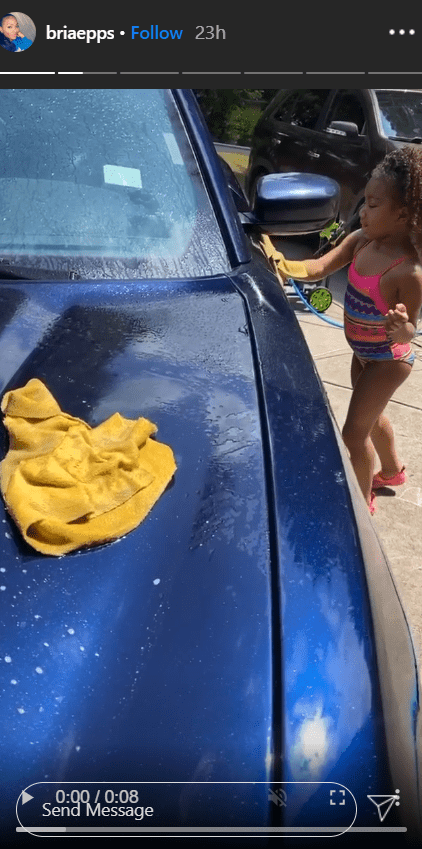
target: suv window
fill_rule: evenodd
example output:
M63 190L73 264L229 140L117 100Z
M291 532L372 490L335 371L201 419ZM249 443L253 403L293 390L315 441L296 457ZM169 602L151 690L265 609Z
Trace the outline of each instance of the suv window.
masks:
M378 103L383 131L388 138L400 138L404 140L409 140L422 137L422 95L421 91L375 90Z
M281 104L278 105L273 117L276 120L286 122L290 120L291 111L294 104L297 98L298 94L298 90L293 90L288 93L288 95L283 98Z
M328 95L328 89L316 90L302 90L295 104L291 114L291 122L301 127L309 129L314 129Z
M342 121L355 123L357 125L359 134L361 134L365 123L365 115L361 104L356 95L347 91L340 91L336 96L327 118L327 126L333 121Z
M298 126L310 129L314 128L328 95L328 89L318 90L304 90L293 90L284 98L274 114L274 119L280 121L293 123Z

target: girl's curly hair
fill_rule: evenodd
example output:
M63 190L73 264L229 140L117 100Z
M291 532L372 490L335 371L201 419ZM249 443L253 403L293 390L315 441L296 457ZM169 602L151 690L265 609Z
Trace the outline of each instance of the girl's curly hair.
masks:
M422 147L408 145L390 152L376 167L372 173L372 177L389 179L393 181L397 194L400 203L408 208L408 223L411 230L421 233L422 229Z

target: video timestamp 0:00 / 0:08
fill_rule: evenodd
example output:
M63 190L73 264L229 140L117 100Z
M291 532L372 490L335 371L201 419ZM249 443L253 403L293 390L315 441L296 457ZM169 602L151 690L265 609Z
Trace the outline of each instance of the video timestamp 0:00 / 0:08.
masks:
M138 804L139 800L139 794L137 790L133 789L122 789L117 792L111 789L102 790L101 788L96 791L95 798L88 789L73 789L67 793L62 789L58 789L55 794L55 799L58 805L68 803L77 804L78 802L89 803L93 800L95 804L100 801L102 793L102 801L108 804Z

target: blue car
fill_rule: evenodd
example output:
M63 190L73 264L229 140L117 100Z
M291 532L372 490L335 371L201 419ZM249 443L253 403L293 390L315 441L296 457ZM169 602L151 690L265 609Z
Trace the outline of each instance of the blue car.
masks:
M187 91L77 90L2 92L0 198L1 396L38 378L65 412L95 427L117 412L131 420L143 416L158 426L157 439L172 447L177 467L171 482L139 526L108 544L81 547L62 556L41 553L23 537L4 502L0 526L1 669L0 760L4 843L13 846L27 836L185 836L196 847L212 836L222 846L273 845L274 837L313 837L315 847L340 834L350 844L393 828L396 846L420 839L418 766L419 698L415 658L408 625L390 572L294 312L259 245L260 234L317 232L337 215L339 190L333 181L316 175L276 175L258 186L253 210L220 162L193 94ZM2 426L2 460L10 449L6 429Z

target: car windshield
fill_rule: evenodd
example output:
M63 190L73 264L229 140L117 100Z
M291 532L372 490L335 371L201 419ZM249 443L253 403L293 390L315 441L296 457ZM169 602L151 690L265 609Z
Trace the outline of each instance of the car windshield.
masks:
M0 114L1 163L0 172L0 260L3 264L60 271L87 278L188 277L210 275L227 270L228 262L224 243L176 105L170 93L158 90L8 90L2 92L2 108Z
M378 90L375 92L379 107L383 132L388 137L409 140L422 138L422 91Z

